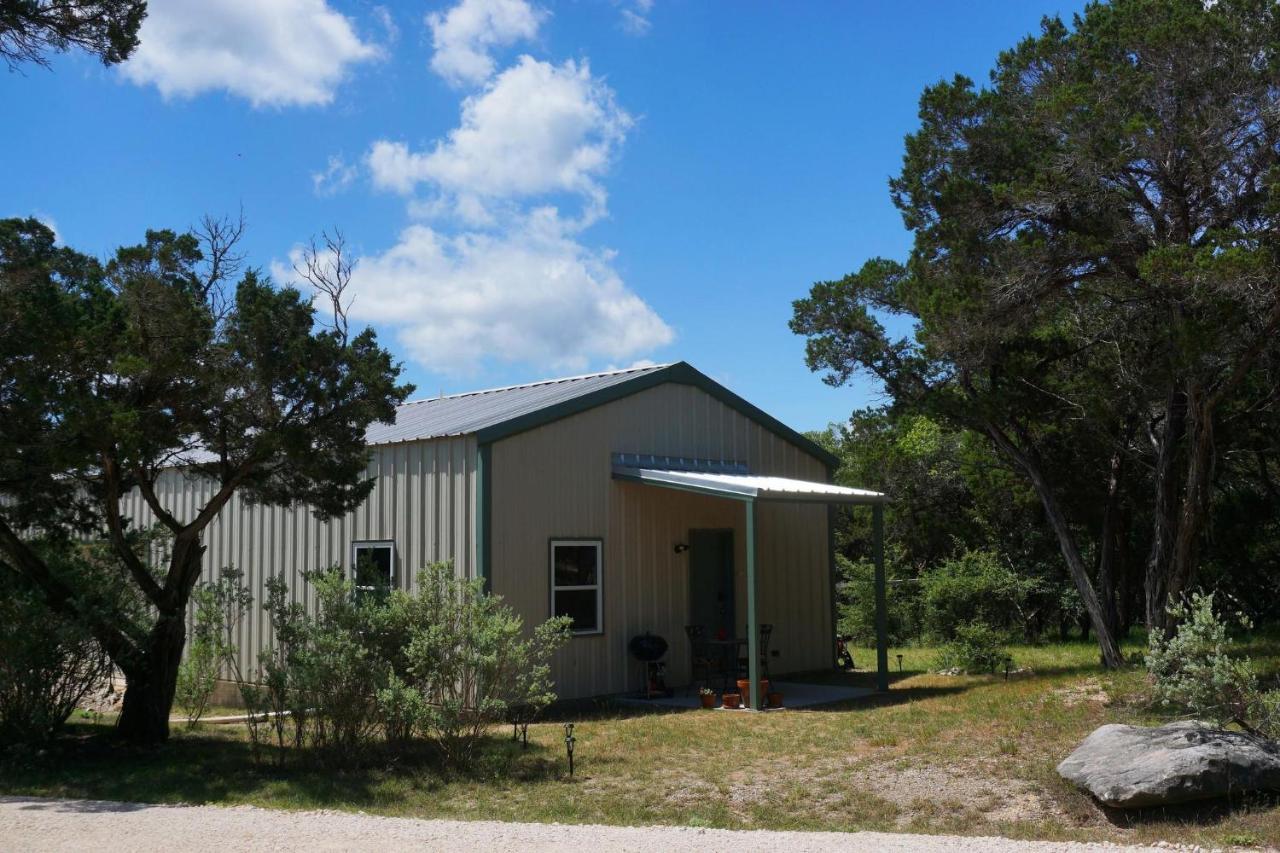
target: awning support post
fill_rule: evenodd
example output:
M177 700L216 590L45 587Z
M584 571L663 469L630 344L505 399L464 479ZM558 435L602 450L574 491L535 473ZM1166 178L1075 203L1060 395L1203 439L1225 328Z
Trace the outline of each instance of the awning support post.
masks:
M759 657L759 630L757 612L756 541L756 502L748 499L745 503L746 509L746 573L747 595L748 667L749 689L748 707L756 710L760 710Z
M884 529L883 506L877 502L872 508L875 614L877 654L877 689L882 692L889 691L888 641L888 619L886 593L886 578L884 558Z

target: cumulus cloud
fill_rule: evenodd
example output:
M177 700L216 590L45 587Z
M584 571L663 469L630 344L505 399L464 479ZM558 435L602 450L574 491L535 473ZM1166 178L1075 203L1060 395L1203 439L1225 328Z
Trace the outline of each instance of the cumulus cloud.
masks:
M544 369L582 370L594 365L636 362L673 340L673 330L617 274L612 250L587 246L582 234L607 211L606 177L633 123L605 82L594 75L587 61L548 62L524 54L499 71L493 55L497 48L534 37L545 14L522 0L461 0L456 6L428 17L435 49L431 67L452 82L476 87L461 100L458 126L421 149L393 139L375 139L363 160L374 187L402 195L410 221L387 250L358 258L351 282L351 319L377 325L394 335L407 358L434 372L472 374L495 362L520 363ZM316 187L346 181L346 164L340 161L316 176ZM285 280L293 277L286 264L275 270ZM648 9L645 3L629 0L635 8Z
M524 363L578 371L594 363L628 360L672 341L673 330L638 296L628 289L611 266L611 252L584 248L553 208L540 208L498 232L466 232L450 235L423 224L408 225L390 250L358 259L353 273L351 318L391 327L408 358L431 370L454 375L472 373L488 362ZM274 274L287 280L292 272L281 264Z
M246 99L256 107L328 104L353 65L381 55L378 47L361 39L349 19L331 8L325 0L169 0L151 3L140 33L140 47L123 68L125 77L135 83L155 85L165 97L189 97L218 89Z
M347 163L341 155L332 155L328 158L326 166L323 170L312 173L313 191L317 196L326 197L335 195L345 190L354 182L358 175L358 169L356 165Z
M586 200L593 215L603 211L606 195L601 181L633 121L617 104L612 90L592 74L586 62L567 61L559 66L524 55L511 67L499 74L483 91L464 100L460 125L428 151L414 152L403 143L385 140L374 142L366 158L375 186L408 195L422 183L459 205L476 209L487 200L522 198L553 193L574 194Z
M447 81L456 86L481 84L492 75L496 66L492 53L497 49L535 38L542 22L549 13L523 0L463 0L446 12L434 12L427 15L426 22L432 33L433 54L429 66Z

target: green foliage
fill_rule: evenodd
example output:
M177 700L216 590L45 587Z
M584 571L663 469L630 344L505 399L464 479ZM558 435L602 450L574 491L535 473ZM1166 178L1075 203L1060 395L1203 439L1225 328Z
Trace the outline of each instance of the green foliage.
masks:
M1169 613L1177 627L1171 632L1153 631L1146 661L1151 680L1153 701L1157 706L1183 711L1218 724L1236 723L1250 731L1273 737L1280 735L1280 690L1263 690L1255 664L1249 657L1230 654L1232 628L1247 630L1253 626L1242 613L1221 613L1215 610L1215 594L1194 593L1189 598L1170 604Z
M126 61L139 44L138 31L147 12L147 0L0 0L0 56L14 72L23 61L48 66L47 51L65 51L73 47L82 49L98 57L105 66Z
M971 674L994 672L1011 660L1006 644L1007 638L1003 633L987 624L975 621L957 626L951 639L940 646L934 666L941 671L956 670Z
M92 637L80 626L49 611L36 594L16 578L0 573L0 745L43 743L56 734L81 701L95 688L101 688L110 671L107 658Z
M257 684L242 683L242 692L254 718L250 733L258 746L273 737L282 757L284 748L301 748L329 763L346 767L360 762L378 737L400 745L421 736L434 746L449 765L468 766L478 744L492 726L503 721L530 719L555 700L549 658L569 637L568 619L550 619L526 635L522 621L500 598L486 594L481 581L457 579L449 563L438 563L421 572L417 593L395 590L384 596L362 596L338 568L306 574L315 598L314 614L292 600L282 578L269 579L265 607L271 616L273 643L260 654Z
M791 329L806 338L806 362L836 386L863 372L882 382L896 416L919 416L981 437L1044 509L1040 526L1051 534L1111 666L1119 662L1112 625L1136 598L1126 576L1147 565L1147 619L1163 621L1163 600L1193 586L1215 495L1244 486L1274 509L1280 496L1268 472L1276 462L1273 395L1280 364L1280 293L1272 284L1280 273L1280 151L1269 128L1279 103L1274 71L1280 63L1280 9L1269 0L1116 0L1091 4L1070 23L1048 16L1040 31L1000 54L986 87L960 75L927 88L919 100L920 128L906 139L901 173L889 185L915 241L907 259L869 259L845 278L817 283L794 306ZM933 445L929 433L906 431L903 450L927 453Z
M237 627L252 602L252 597L241 585L242 572L231 567L221 570L218 581L199 584L192 596L194 613L192 633L186 656L179 670L174 703L185 712L189 726L194 726L206 711L220 674L237 664L238 650L233 641Z
M394 593L392 606L404 614L406 683L420 694L418 727L432 740L449 763L466 764L482 735L491 725L506 720L516 708L540 710L556 698L550 676L549 656L569 637L569 619L551 619L536 627L531 638L524 637L522 619L498 598L485 594L482 581L457 579L450 564L441 562L428 567L419 577L417 595Z
M945 561L922 576L922 610L926 635L932 639L947 641L955 640L962 630L976 623L1006 631L1022 625L1025 607L1035 588L1035 580L1022 577L992 550L974 550Z
M874 579L874 564L868 560L852 561L838 553L836 559L839 582L837 589L838 609L838 633L852 638L857 645L874 646L876 641ZM914 591L904 586L893 585L886 599L888 610L888 637L891 645L901 645L920 639L919 618L917 610L918 598ZM886 554L886 574L890 582L901 579L897 568L901 562Z
M26 577L52 608L88 627L125 675L137 701L125 701L119 731L133 740L152 742L165 738L191 592L200 576L204 531L233 497L268 505L308 504L319 518L338 517L362 503L374 485L367 473L366 429L372 422L389 422L412 386L396 384L401 370L370 329L350 331L339 309L331 325L322 322L309 296L292 287L277 287L244 264L236 248L244 223L206 219L195 232L148 231L142 244L120 248L105 265L55 243L52 231L34 220L0 220L0 565ZM111 559L98 561L103 573L70 579L35 547L35 539L69 529L100 534ZM121 498L135 488L148 503L168 539L163 566L139 547L139 532L119 512ZM206 480L208 500L180 517L164 507L157 479L182 462L188 475ZM215 650L204 649L193 659L183 691L193 697L207 684ZM128 612L111 610L102 589L123 588ZM133 620L145 612L146 628Z

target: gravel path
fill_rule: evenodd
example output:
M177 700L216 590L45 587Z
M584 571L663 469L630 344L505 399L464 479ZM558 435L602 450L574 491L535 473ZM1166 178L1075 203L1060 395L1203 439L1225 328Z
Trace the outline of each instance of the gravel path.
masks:
M405 849L462 851L515 850L524 851L587 850L591 853L745 851L777 851L781 853L830 853L835 850L862 853L937 853L960 851L1009 853L1155 850L1114 845L1015 841L999 838L891 834L713 830L681 827L625 827L410 819L331 811L272 811L252 807L164 806L97 801L0 796L0 848L9 851L62 851L98 849L117 851L185 851L296 850L317 851L378 850L388 853Z

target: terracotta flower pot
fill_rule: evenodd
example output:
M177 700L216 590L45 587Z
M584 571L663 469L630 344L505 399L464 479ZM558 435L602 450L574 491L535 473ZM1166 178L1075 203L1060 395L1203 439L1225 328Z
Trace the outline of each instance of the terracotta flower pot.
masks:
M701 707L705 709L713 709L716 704L716 698L715 694L700 694Z
M730 709L736 709L740 707L741 702L741 698L740 694L734 693L725 693L722 698L724 707Z
M750 683L749 679L740 679L736 682L739 693L744 699L750 695ZM759 683L761 695L767 695L769 691L770 683L768 679L761 679Z
M780 692L769 692L767 695L767 703L769 708L781 708L783 705L783 694Z

